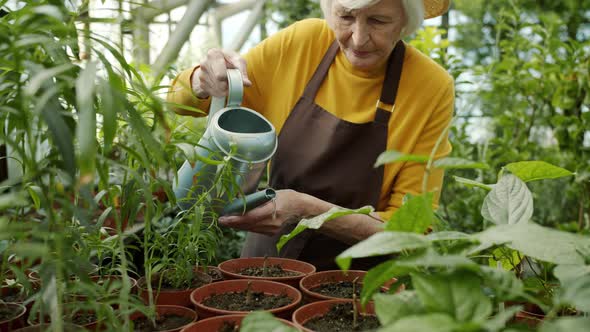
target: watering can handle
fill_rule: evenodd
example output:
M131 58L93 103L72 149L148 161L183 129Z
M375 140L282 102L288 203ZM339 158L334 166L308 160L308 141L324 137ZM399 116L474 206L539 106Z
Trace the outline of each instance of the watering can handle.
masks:
M228 90L227 103L226 105L226 97L213 97L211 103L209 115L209 119L211 119L215 113L223 108L228 107L238 107L242 104L243 90L243 81L241 72L237 69L227 69Z

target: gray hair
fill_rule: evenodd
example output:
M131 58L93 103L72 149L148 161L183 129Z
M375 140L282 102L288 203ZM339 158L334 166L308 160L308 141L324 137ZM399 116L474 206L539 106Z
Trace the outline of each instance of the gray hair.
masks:
M414 33L421 27L424 20L424 8L423 1L417 0L400 0L405 11L407 21L406 24L402 30L402 37L405 37ZM348 9L359 9L371 6L382 0L336 0L344 7ZM331 16L331 8L334 0L320 0L320 5L325 18L328 19L328 23L330 23L329 17Z

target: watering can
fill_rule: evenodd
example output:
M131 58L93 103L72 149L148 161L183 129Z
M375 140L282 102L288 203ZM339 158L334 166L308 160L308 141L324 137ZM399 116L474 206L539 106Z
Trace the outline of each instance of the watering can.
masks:
M250 194L241 199L236 199L226 206L213 209L224 214L233 213L258 206L266 200L273 199L275 194L272 189L261 192L255 193L266 164L274 154L278 144L276 132L274 126L260 114L251 109L240 106L243 94L243 82L241 72L236 69L229 69L227 73L228 83L228 93L227 100L223 97L213 97L208 120L205 132L195 148L195 152L199 157L197 162L193 166L187 161L179 168L173 190L180 208L184 210L188 209L195 203L195 199L206 192L212 200L230 200L233 193L220 193L218 186L214 185L216 176L218 176L218 162L228 158L236 183L243 194ZM240 205L239 200L246 203ZM213 162L206 162L207 158Z

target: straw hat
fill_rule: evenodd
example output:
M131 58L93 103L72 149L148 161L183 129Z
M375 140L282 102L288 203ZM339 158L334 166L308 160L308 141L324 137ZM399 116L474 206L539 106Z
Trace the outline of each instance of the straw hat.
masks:
M449 8L450 4L450 0L423 0L425 12L424 18L427 19L439 16L445 13Z

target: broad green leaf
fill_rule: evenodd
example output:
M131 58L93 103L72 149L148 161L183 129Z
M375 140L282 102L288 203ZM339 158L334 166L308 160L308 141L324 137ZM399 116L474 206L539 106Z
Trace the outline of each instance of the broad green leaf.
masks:
M398 320L408 316L418 315L424 313L424 309L416 293L412 291L404 291L396 294L377 294L373 297L375 309L375 312L382 326L386 326L391 324Z
M258 332L262 331L277 332L296 332L297 330L291 327L286 325L276 318L270 313L265 311L257 311L249 314L244 318L240 325L240 332Z
M489 192L484 201L481 211L483 217L497 225L506 224L514 224L528 222L532 216L533 212L533 200L532 195L525 183L513 175L508 174L501 177L499 181L493 189Z
M432 207L432 193L428 193L424 195L413 196L396 211L393 214L389 220L385 225L385 229L389 231L409 232L421 234L424 234L434 221L434 215Z
M541 326L538 332L587 332L590 325L590 318L586 317L564 317L551 321L545 321Z
M26 198L25 194L21 192L11 192L9 193L0 195L0 211L3 210L11 208L19 207L28 205L29 203Z
M432 313L427 315L421 315L405 317L388 326L383 327L377 330L377 332L399 332L418 331L441 332L449 332L456 331L457 327L457 323L449 316L445 314L436 313Z
M565 305L572 305L580 311L585 312L590 312L590 274L575 279L571 279L565 282L562 286L558 296L557 295L557 300L560 304Z
M553 273L558 280L563 284L569 281L575 280L582 277L590 276L590 266L586 265L557 265L553 271Z
M500 263L501 267L506 270L514 270L517 265L521 263L522 257L518 251L513 250L506 248L501 247L497 248L493 252L493 256L488 259L489 266L494 268L498 267L498 263Z
M361 302L363 305L372 300L373 294L379 290L382 285L391 280L391 278L402 276L409 274L412 270L398 265L396 260L390 260L376 266L368 271L363 280L363 286L361 290Z
M277 251L280 252L283 246L289 241L296 236L302 232L307 229L319 229L325 222L344 216L354 214L362 214L367 215L373 212L374 210L371 206L366 206L361 208L353 210L338 207L334 207L324 213L314 217L310 219L302 219L298 224L293 231L288 234L281 236L277 244Z
M476 253L496 245L503 245L514 250L520 251L523 255L538 259L542 261L558 264L570 264L585 265L585 258L579 254L578 248L586 246L590 243L590 238L586 236L560 231L545 227L532 223L520 223L513 225L504 225L494 226L480 233L473 234L473 238L481 243L479 246L470 250L469 253Z
M109 73L109 81L101 80L100 91L102 103L101 105L103 118L102 125L102 130L104 134L104 146L105 154L109 152L116 135L117 129L117 113L124 108L124 97L121 93L124 89L124 84L122 83L121 78L113 73Z
M457 182L465 185L470 188L476 187L484 189L488 191L492 190L494 185L488 185L472 180L456 176L452 176Z
M506 301L515 299L525 293L523 281L517 278L514 272L491 267L481 266L479 272L488 288L492 289L498 301Z
M444 158L434 161L434 168L449 169L489 169L488 165L484 163L471 161L463 158L448 157Z
M425 239L425 236L412 233L400 232L392 232L385 231L377 233L349 248L336 257L336 261L342 270L348 270L353 258L359 258L398 253L405 250L410 250L428 247L431 243Z
M374 167L378 167L386 164L398 162L413 162L424 163L428 162L429 158L428 156L405 154L400 152L392 150L388 150L380 154L374 166Z
M446 314L453 318L458 322L483 322L490 316L493 310L491 301L483 292L481 286L481 279L472 272L464 271L456 271L448 275L439 274L437 275L423 275L412 273L412 283L421 301L429 312Z
M95 62L89 62L76 81L76 95L78 122L76 134L79 148L78 160L80 173L80 181L82 185L92 183L94 177L97 146L96 145L96 115L94 107L94 97L95 83L97 68Z
M503 331L507 323L523 308L520 306L512 306L500 312L496 315L487 321L483 324L487 332L492 332Z
M431 233L426 236L428 240L433 242L442 241L456 241L458 240L473 241L473 240L470 234L460 232L450 231L446 231L442 232L437 232Z
M543 161L526 161L524 162L520 162L507 164L504 168L508 170L523 181L527 182L545 179L553 179L575 175L573 173L560 167L555 166Z

